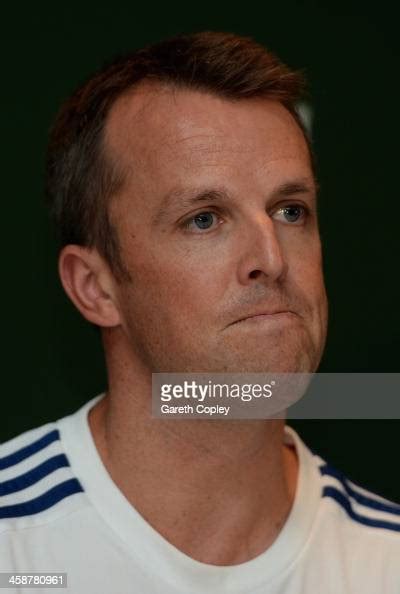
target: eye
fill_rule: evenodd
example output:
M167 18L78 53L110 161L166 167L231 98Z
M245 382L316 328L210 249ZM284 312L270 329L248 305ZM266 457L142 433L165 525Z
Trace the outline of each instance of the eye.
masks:
M287 223L291 223L302 222L306 217L308 213L307 208L299 204L292 204L281 207L273 213L273 218L277 218L283 222Z
M208 230L214 226L218 223L218 218L216 213L206 211L198 214L188 219L185 223L185 227L190 230Z

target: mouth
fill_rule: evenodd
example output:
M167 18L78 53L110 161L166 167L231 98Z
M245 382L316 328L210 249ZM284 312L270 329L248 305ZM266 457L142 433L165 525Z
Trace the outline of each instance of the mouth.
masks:
M284 322L291 321L298 317L297 314L289 310L282 310L280 311L269 312L267 311L248 315L233 322L229 326L246 323L247 324L259 324L265 322Z

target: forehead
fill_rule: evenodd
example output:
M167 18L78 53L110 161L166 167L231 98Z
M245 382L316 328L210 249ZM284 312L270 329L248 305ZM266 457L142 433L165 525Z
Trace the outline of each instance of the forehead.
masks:
M162 186L182 183L192 176L211 174L226 170L238 176L255 175L260 171L264 172L273 169L275 163L297 167L304 176L304 167L311 173L309 151L302 132L292 116L280 103L262 98L233 101L204 92L173 88L153 83L145 83L116 101L109 114L105 132L105 141L107 149L127 173L128 178L134 179L135 183L155 190Z

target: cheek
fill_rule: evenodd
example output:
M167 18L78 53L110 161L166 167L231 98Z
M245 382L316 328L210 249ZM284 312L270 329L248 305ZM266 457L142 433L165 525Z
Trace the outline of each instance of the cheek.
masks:
M221 288L216 280L222 276L215 264L206 261L194 262L188 258L167 257L163 256L147 260L145 266L136 267L135 272L132 276L133 282L131 287L132 305L134 304L139 313L147 310L149 316L160 319L161 316L165 321L169 319L174 324L179 323L179 319L186 318L192 314L197 315L214 309L222 296Z
M288 242L285 248L289 269L293 276L299 279L303 279L303 283L310 287L311 292L313 292L313 284L315 289L319 291L323 282L322 257L321 245L318 235L310 237L300 237L299 241Z
M293 286L292 294L299 297L303 303L308 313L308 317L313 318L315 322L320 323L326 318L327 300L323 274L322 261L322 254L319 239L315 239L300 247L298 251L291 249L288 261L288 284Z

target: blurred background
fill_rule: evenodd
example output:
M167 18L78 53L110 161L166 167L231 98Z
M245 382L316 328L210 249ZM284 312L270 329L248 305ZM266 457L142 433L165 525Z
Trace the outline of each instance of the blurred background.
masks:
M176 34L207 29L229 31L251 36L279 55L291 67L304 70L310 86L314 141L320 186L320 220L327 288L330 301L330 325L326 351L319 371L329 372L399 372L400 337L399 160L399 44L394 2L336 3L288 0L279 2L247 3L237 7L231 2L166 4L162 5L100 2L17 5L2 9L1 112L2 198L5 213L3 232L3 370L0 442L28 429L68 414L105 389L106 381L102 352L97 332L79 317L62 292L57 276L57 249L43 202L43 166L48 129L61 103L77 85L112 56ZM364 486L400 502L400 481L397 469L399 420L353 421L311 421L291 422L309 446Z

